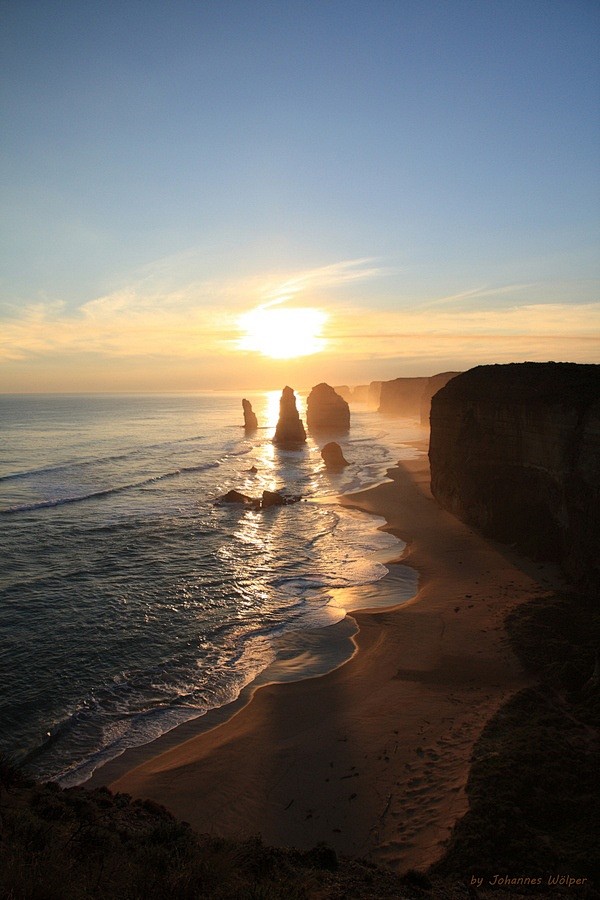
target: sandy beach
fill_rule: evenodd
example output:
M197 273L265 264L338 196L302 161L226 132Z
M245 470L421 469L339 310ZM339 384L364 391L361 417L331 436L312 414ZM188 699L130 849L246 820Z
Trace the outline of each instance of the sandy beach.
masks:
M151 758L110 781L111 789L158 801L200 831L233 837L260 834L266 843L310 848L322 840L344 854L366 857L402 871L411 867L425 869L440 857L455 822L467 809L465 790L471 751L484 725L507 698L528 682L510 648L502 623L509 610L531 597L547 593L553 585L550 570L518 558L504 547L487 541L437 506L430 494L427 455L390 469L390 481L341 501L385 518L390 529L408 544L401 560L419 573L419 589L414 599L398 607L353 611L359 630L355 637L356 651L348 662L325 676L292 683L263 685L230 719ZM93 782L107 781L108 766ZM361 590L347 602L355 606Z

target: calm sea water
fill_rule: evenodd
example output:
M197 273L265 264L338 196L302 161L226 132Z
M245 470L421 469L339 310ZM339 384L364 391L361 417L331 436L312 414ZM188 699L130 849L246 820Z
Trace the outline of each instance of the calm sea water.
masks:
M342 475L329 475L323 468L318 445L310 439L305 450L283 452L271 444L280 393L249 394L262 427L250 437L242 429L241 397L217 394L0 396L0 749L24 761L34 774L72 784L86 779L98 765L132 746L144 744L182 722L227 703L272 662L283 639L340 621L346 613L333 602L331 589L377 581L388 572L382 561L399 553L400 542L376 529L383 521L338 507L337 495L377 482L398 458L415 454L403 441L414 436L403 422L382 419L376 412L353 411L351 436L340 442L351 465ZM285 489L306 499L301 503L262 511L214 505L214 500L233 487L256 497L265 489Z

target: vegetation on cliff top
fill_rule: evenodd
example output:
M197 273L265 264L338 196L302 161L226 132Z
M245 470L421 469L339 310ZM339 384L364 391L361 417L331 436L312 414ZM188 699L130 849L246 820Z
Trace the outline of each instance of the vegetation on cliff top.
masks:
M593 598L572 594L537 599L514 610L505 622L512 644L524 667L537 677L537 683L514 696L487 725L475 748L467 789L471 809L456 826L446 855L434 871L448 877L470 871L488 875L498 871L530 875L548 875L559 871L594 879L600 871L600 848L597 831L600 820L600 785L596 769L600 744L600 686L594 674L600 637L600 616Z
M32 782L4 758L0 762L0 897L4 900L76 900L99 898L106 900L274 900L369 898L410 898L420 895L418 887L411 890L410 885L428 885L428 879L415 873L402 877L362 860L340 860L332 849L322 844L307 852L266 847L258 836L238 842L195 833L188 824L177 821L167 810L151 801L132 800L127 794L112 794L106 789L60 788L56 785Z

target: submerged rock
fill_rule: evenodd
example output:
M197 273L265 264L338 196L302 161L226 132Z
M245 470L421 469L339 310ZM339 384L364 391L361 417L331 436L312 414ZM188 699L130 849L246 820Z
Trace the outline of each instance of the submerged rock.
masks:
M283 389L280 401L280 412L275 434L272 442L284 447L294 447L306 442L306 433L298 412L296 406L296 399L293 389L287 386Z
M307 401L307 425L310 432L328 432L347 433L350 426L350 412L348 403L329 384L321 383L312 388Z
M247 399L243 399L242 402L244 418L244 427L246 431L255 431L258 427L257 417L253 411L251 403Z
M345 459L340 445L336 442L329 442L322 448L321 453L322 458L328 471L339 471L350 464Z

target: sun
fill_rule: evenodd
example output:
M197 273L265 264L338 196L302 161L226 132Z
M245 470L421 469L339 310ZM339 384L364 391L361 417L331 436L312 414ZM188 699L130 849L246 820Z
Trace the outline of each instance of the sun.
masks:
M321 332L328 317L324 311L314 308L270 308L260 307L240 316L239 325L243 334L238 343L239 349L255 351L275 359L287 359L315 354L322 351L327 343Z

